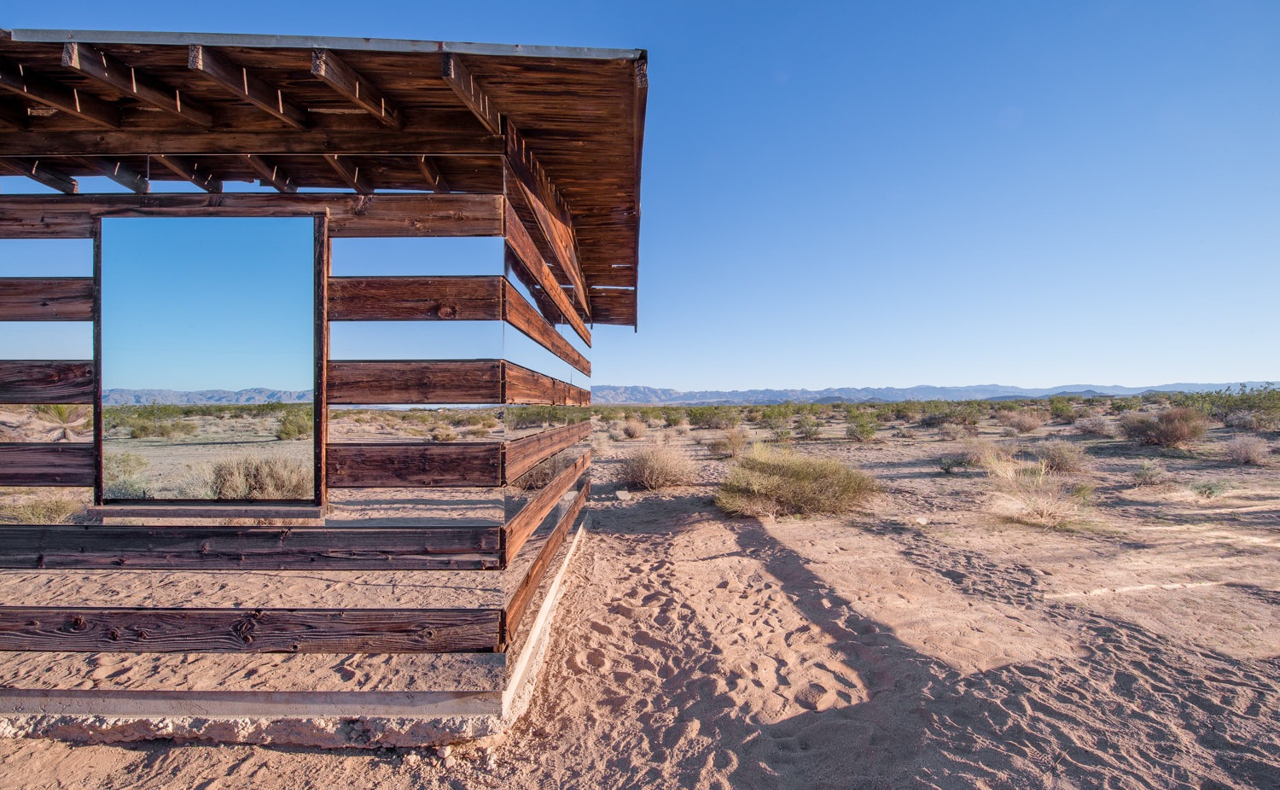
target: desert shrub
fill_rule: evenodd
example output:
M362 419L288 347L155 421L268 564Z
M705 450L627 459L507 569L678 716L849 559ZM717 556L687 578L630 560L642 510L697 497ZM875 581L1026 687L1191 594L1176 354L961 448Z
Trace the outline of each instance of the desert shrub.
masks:
M124 452L116 453L104 453L103 462L103 475L105 479L114 480L130 478L140 473L147 466L147 462L141 455L131 452Z
M45 421L55 424L61 433L57 440L62 441L70 441L75 436L84 434L92 430L92 412L88 407L63 404L42 404L35 407L35 414Z
M448 426L437 426L432 429L430 436L431 440L438 442L451 442L456 441L459 437L458 433Z
M757 424L766 429L775 431L788 426L792 416L792 411L786 404L761 407Z
M1168 447L1178 447L1203 437L1207 429L1207 421L1201 412L1186 407L1174 407L1163 411L1153 418L1148 415L1136 414L1125 414L1120 421L1121 431L1126 438L1141 444Z
M997 461L987 466L998 491L1014 504L1016 511L1013 517L1018 521L1039 526L1061 527L1067 524L1078 512L1082 502L1078 497L1074 497L1062 482L1050 473L1048 466L1042 461L1023 463L1016 461Z
M939 469L945 474L954 474L957 470L968 466L968 463L964 457L952 456L944 456L938 460Z
M783 443L790 442L792 438L792 432L790 427L782 426L777 428L773 429L772 434L773 440L776 442Z
M920 403L916 401L902 401L891 405L890 408L894 419L903 420L911 420L922 414L922 408Z
M1051 440L1040 443L1033 448L1032 452L1044 465L1048 472L1076 472L1082 470L1086 465L1086 457L1081 447L1071 442L1063 440Z
M1050 418L1056 420L1070 423L1074 421L1075 415L1075 405L1069 398L1062 396L1053 396L1049 398Z
M477 425L465 429L464 434L469 437L474 438L484 438L489 436L490 430L482 425Z
M314 428L314 416L311 408L290 409L282 414L276 433L277 440L289 440L303 438L312 435Z
M757 446L748 451L731 472L728 479L716 495L716 504L730 515L753 516L769 516L847 513L861 506L878 488L873 477L830 458L808 458L777 450Z
M810 415L806 414L797 418L795 425L796 432L802 439L809 440L814 440L820 437L820 426L816 418Z
M975 426L984 415L986 408L984 404L978 401L945 402L941 401L931 401L920 404L923 414L918 423L923 427L938 427L944 424L965 425Z
M1098 416L1092 416L1079 419L1075 423L1076 429L1082 434L1087 435L1111 438L1116 434L1111 422L1104 417Z
M1257 430L1259 426L1258 414L1252 411L1237 410L1229 413L1223 418L1223 422L1226 427L1241 430Z
M1133 475L1134 481L1134 485L1139 487L1146 486L1158 485L1164 482L1167 476L1167 472L1161 465L1149 460L1143 460Z
M854 412L850 411L847 418L846 437L859 442L868 442L874 438L879 424L876 417L865 412Z
M895 431L893 435L895 438L910 439L916 438L915 432L906 427L901 427Z
M127 425L131 438L172 438L193 435L197 430L197 425L192 422L177 420L156 420L138 419Z
M1269 462L1269 448L1266 442L1258 437L1250 435L1244 435L1233 438L1227 445L1227 457L1233 464L1263 466Z
M974 436L979 432L975 425L945 423L939 426L939 434L941 438L947 441L955 441Z
M1031 410L1023 411L1009 411L1001 412L997 419L1000 424L1013 429L1018 433L1029 433L1043 426L1046 420L1043 412Z
M103 495L105 499L117 499L128 500L152 498L145 486L141 481L135 478L130 477L104 482Z
M625 437L629 439L635 439L643 437L647 430L644 423L634 419L625 422L622 430Z
M746 430L739 427L725 433L722 437L710 441L707 445L708 449L714 454L724 457L736 458L743 454L750 445L750 437Z
M1227 483L1220 481L1212 481L1195 485L1192 490L1203 498L1208 499L1214 498L1220 496L1228 491L1230 487Z
M312 467L307 464L283 458L258 458L247 456L238 459L214 462L209 475L209 492L213 499L236 499L241 500L264 499L296 500L309 498L314 495Z
M19 503L7 505L0 512L0 518L9 523L41 525L50 525L66 523L84 511L83 504L73 499L60 496L42 496Z
M684 424L686 417L684 410L675 408L665 408L662 412L664 423L666 427L678 427Z
M978 467L985 467L989 464L1012 460L1015 451L1007 447L987 440L973 439L966 443L960 457L967 465Z
M623 463L620 481L628 485L653 490L692 483L695 471L694 465L687 455L669 446L656 446L641 449L631 454Z
M702 406L687 408L687 414L690 425L696 428L727 429L737 426L740 421L740 417L736 409L726 406Z

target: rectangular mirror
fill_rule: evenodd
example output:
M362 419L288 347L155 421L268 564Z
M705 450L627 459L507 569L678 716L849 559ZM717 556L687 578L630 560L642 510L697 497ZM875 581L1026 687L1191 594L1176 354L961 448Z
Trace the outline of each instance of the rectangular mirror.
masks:
M315 468L318 449L312 405L316 378L315 342L317 265L312 218L104 218L101 245L102 318L103 500L316 502Z

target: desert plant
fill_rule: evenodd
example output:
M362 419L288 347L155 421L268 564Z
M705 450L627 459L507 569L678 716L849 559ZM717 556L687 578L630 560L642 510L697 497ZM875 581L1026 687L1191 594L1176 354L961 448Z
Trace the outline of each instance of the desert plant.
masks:
M279 457L258 458L247 456L236 459L216 462L212 466L209 476L209 489L211 498L218 499L246 500L261 499L296 500L310 498L313 494L313 473L310 465Z
M944 456L938 460L939 469L945 474L953 474L958 470L967 466L968 464L965 458L954 456Z
M846 437L859 442L867 442L872 440L875 436L879 423L875 416L862 411L856 412L850 411L847 418Z
M997 490L1012 502L1017 509L1014 518L1021 522L1040 526L1061 527L1067 524L1077 513L1082 503L1078 497L1073 497L1059 479L1052 475L1045 462L1024 463L1013 461L1001 461L988 465L988 471L995 481Z
M750 437L746 430L739 427L725 433L722 437L711 441L706 445L712 453L723 457L735 458L743 454L750 445Z
M1065 440L1051 440L1042 442L1034 447L1032 452L1044 465L1047 471L1057 473L1081 471L1086 465L1086 458L1081 446Z
M630 419L623 425L623 433L626 438L633 439L642 438L645 434L647 429L644 423L634 419Z
M669 446L656 446L641 449L628 456L623 463L620 480L627 485L653 490L692 483L695 470L692 461L683 453Z
M1104 417L1098 416L1092 416L1079 419L1075 422L1076 429L1082 434L1087 435L1111 438L1115 436L1115 431L1110 421Z
M987 440L971 439L965 445L960 457L966 465L978 467L985 467L990 464L1013 460L1014 450Z
M1207 423L1203 413L1187 407L1174 407L1162 411L1155 417L1134 413L1125 414L1120 420L1120 430L1126 438L1140 444L1167 447L1179 447L1203 437L1207 430Z
M312 435L314 427L313 411L309 408L303 409L292 409L283 413L275 435L278 440L289 440L303 438Z
M73 499L59 496L42 496L19 503L7 505L0 512L0 520L17 524L50 525L66 523L84 511L83 504Z
M728 514L754 517L769 516L847 513L863 505L877 489L876 481L869 475L847 466L832 458L809 458L778 450L756 446L746 453L731 472L728 479L716 495L716 504Z
M172 438L180 436L189 436L196 433L198 426L192 422L180 420L161 420L137 419L127 425L131 438Z
M1233 463L1241 465L1265 466L1269 460L1269 448L1266 442L1256 436L1248 435L1234 437L1227 445L1227 457Z
M796 432L802 439L809 440L814 440L820 437L820 426L816 418L810 415L806 414L797 418L795 425Z
M997 418L1000 424L1013 429L1018 433L1029 433L1043 426L1046 421L1045 415L1039 411L1027 410L1023 411L1002 411Z
M1223 418L1223 422L1226 427L1238 430L1257 430L1259 426L1258 414L1252 411L1237 410L1229 413Z
M1227 491L1230 487L1227 483L1219 481L1212 481L1199 484L1193 487L1193 491L1205 499L1210 499L1220 496Z
M103 454L103 475L106 480L117 480L131 478L140 473L147 466L147 462L141 455L131 452L124 452Z
M739 413L735 408L727 406L701 406L687 408L687 415L690 425L696 428L727 429L737 426L740 421Z
M70 441L74 436L82 434L91 427L89 423L92 414L87 407L62 404L43 404L35 407L36 414L46 421L55 424L62 433L54 441Z
M1139 487L1157 485L1163 483L1167 476L1167 472L1161 465L1149 460L1143 460L1133 475L1134 481L1134 485Z
M944 440L949 441L956 441L977 435L978 429L976 425L966 424L945 423L938 427L939 436Z
M455 441L459 438L458 433L448 426L436 426L431 430L430 437L432 441L441 442L451 442Z

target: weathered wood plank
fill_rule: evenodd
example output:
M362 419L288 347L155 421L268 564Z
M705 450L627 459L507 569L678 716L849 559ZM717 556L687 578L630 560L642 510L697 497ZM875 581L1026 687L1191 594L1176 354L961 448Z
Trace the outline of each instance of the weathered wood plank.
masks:
M94 314L93 290L94 282L92 278L50 278L22 277L18 278L0 278L0 321L92 321Z
M501 610L413 609L169 609L0 606L0 650L71 652L234 652L331 653L488 652L495 650L500 640Z
M502 317L502 278L497 276L446 277L391 276L387 277L336 277L329 280L329 319L336 321L371 320L381 321L402 320L459 320L464 321L497 320Z
M188 68L201 74L239 98L256 106L294 129L304 129L307 125L306 111L286 98L281 90L271 86L249 69L234 64L219 52L202 45L190 45L188 53Z
M313 129L304 134L279 131L220 131L216 133L171 130L85 131L52 131L26 135L10 134L0 136L0 156L53 156L178 154L183 155L230 155L255 153L265 155L321 155L328 153L377 156L382 155L416 156L425 153L432 156L499 156L504 152L502 139L483 130L473 132L424 128L404 131L382 130ZM0 70L0 88L6 87Z
M505 481L509 483L516 480L543 461L577 443L585 440L590 436L591 425L588 420L578 423L552 428L505 444Z
M560 500L589 468L591 463L591 452L587 449L574 464L558 473L547 486L537 492L515 516L511 518L503 528L504 541L503 546L504 563L509 565L529 538Z
M167 86L151 75L142 72L123 63L116 58L92 46L74 41L64 44L62 59L63 66L123 94L197 126L208 128L213 125L213 114L200 102L183 94L181 90Z
M457 528L250 528L171 526L0 526L0 568L79 568L197 570L296 570L300 569L367 570L491 569L499 566L500 528L484 526Z
M505 219L504 227L507 244L513 253L515 259L527 273L553 301L565 323L569 324L589 347L591 343L591 334L550 269L511 203L507 201L504 207Z
M503 402L510 404L537 404L583 406L590 405L590 392L584 389L509 362L505 362L504 381L505 398Z
M327 397L328 387L328 363L330 351L329 291L332 267L332 248L330 236L330 219L328 215L316 215L313 221L314 286L313 317L314 346L313 367L314 394L313 413L313 473L315 504L324 507L328 500L327 460L329 410Z
M587 376L591 376L591 363L543 317L541 313L532 305L503 277L503 318L512 326Z
M496 404L502 402L502 362L495 360L460 361L398 361L330 361L328 365L328 399L331 404Z
M262 185L270 186L282 193L295 193L297 188L292 179L284 169L274 162L255 154L246 154L241 156L241 160L259 175Z
M119 128L119 114L118 107L93 95L52 80L27 73L24 67L6 59L0 58L0 89L16 94L109 129ZM42 147L40 141L43 135L34 135L36 147ZM44 151L34 154L42 156L53 152ZM26 135L12 135L17 137Z
M0 100L0 128L5 128L23 131L29 128L30 116L27 107L18 100L5 98Z
M524 577L508 602L505 611L504 625L506 641L511 642L534 594L540 585L550 565L579 516L585 505L590 491L589 481L581 489L571 505L558 522Z
M82 160L87 164L95 168L99 175L103 176L138 194L144 195L150 192L150 183L148 178L117 159L92 157Z
M440 172L432 157L425 155L421 155L415 158L415 163L432 191L444 194L452 191L447 181Z
M221 193L223 189L223 182L204 165L193 159L171 155L156 155L152 158L159 164L187 181L209 193Z
M77 194L79 190L79 183L75 178L38 160L11 159L9 160L0 160L0 175L11 175L25 177L66 194Z
M362 175L360 167L347 157L335 154L328 154L324 156L326 162L343 181L356 192L362 194L370 194L375 190L364 175Z
M94 445L90 443L47 444L41 443L0 443L0 485L11 486L90 486L94 485L95 454Z
M502 484L502 444L495 442L477 442L473 443L405 444L372 443L366 444L330 443L327 449L328 485L333 488L354 487L395 487L418 486L440 487L495 486Z
M443 59L442 77L446 83L489 131L495 134L502 134L502 122L500 114L473 76L456 54L449 53Z
M392 129L400 129L402 125L401 113L370 80L358 73L331 51L324 49L315 49L313 53L311 72L314 76L327 84L337 92L368 112L383 125Z
M167 499L160 500L111 499L106 503L88 508L88 515L95 518L203 519L207 518L228 519L317 519L325 517L323 509L305 500L289 500L282 502L278 500L218 500L214 499L192 500Z
M331 237L419 237L502 236L504 199L500 196L472 194L354 195L343 193L270 194L254 193L228 193L211 195L197 194L30 196L0 196L0 238L91 238L93 218L140 216L203 216L290 217L329 213Z
M92 403L95 395L94 364L90 361L0 360L0 403L13 404L83 404Z

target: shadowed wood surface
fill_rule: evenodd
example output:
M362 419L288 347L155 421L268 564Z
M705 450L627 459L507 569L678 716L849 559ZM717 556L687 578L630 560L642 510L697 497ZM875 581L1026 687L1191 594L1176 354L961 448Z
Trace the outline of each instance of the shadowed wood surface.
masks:
M494 404L502 402L503 364L497 360L469 361L329 361L327 391L329 403L353 405L418 404Z
M0 278L0 321L93 321L93 278L53 278L19 277L15 278Z
M96 391L93 362L84 361L0 360L0 403L11 404L89 404L94 402Z
M508 565L516 556L521 548L568 490L569 491L590 466L592 453L588 449L570 466L558 473L547 485L528 500L524 506L503 528L505 539L503 554Z
M514 404L540 404L582 406L590 405L590 391L508 362L505 366L505 403Z
M374 320L379 321L402 320L462 320L467 321L496 320L502 317L503 284L504 278L496 276L466 277L432 277L388 276L384 277L334 277L329 280L329 319L333 321Z
M569 324L587 345L591 346L591 335L541 253L510 201L504 205L505 223L505 234L508 247L514 254L513 259L547 296L555 306L564 322Z
M494 486L502 484L502 444L493 442L477 443L440 444L330 443L327 449L327 478L330 487L368 487L375 488L417 486L440 487Z
M264 652L307 653L491 652L500 644L501 610L441 610L359 609L346 610L266 609L160 609L65 607L0 607L0 650L79 652Z
M577 520L589 496L590 486L589 481L581 489L570 506L557 523L547 540L539 550L538 555L511 597L505 609L504 627L506 641L512 641L525 612L532 598L565 538Z
M92 568L230 570L241 569L282 570L370 570L493 569L499 566L500 528L482 526L463 528L249 528L173 526L151 527L93 526L0 526L0 568Z
M545 460L578 442L586 440L590 436L591 425L588 420L578 423L549 429L539 433L506 443L505 466L505 475L508 482L514 481Z
M532 305L503 277L503 316L509 324L587 376L591 375L591 366L589 360L582 354L548 322L536 308Z
M53 487L60 486L90 486L94 485L95 449L91 443L64 444L20 443L0 443L0 485L11 486Z

